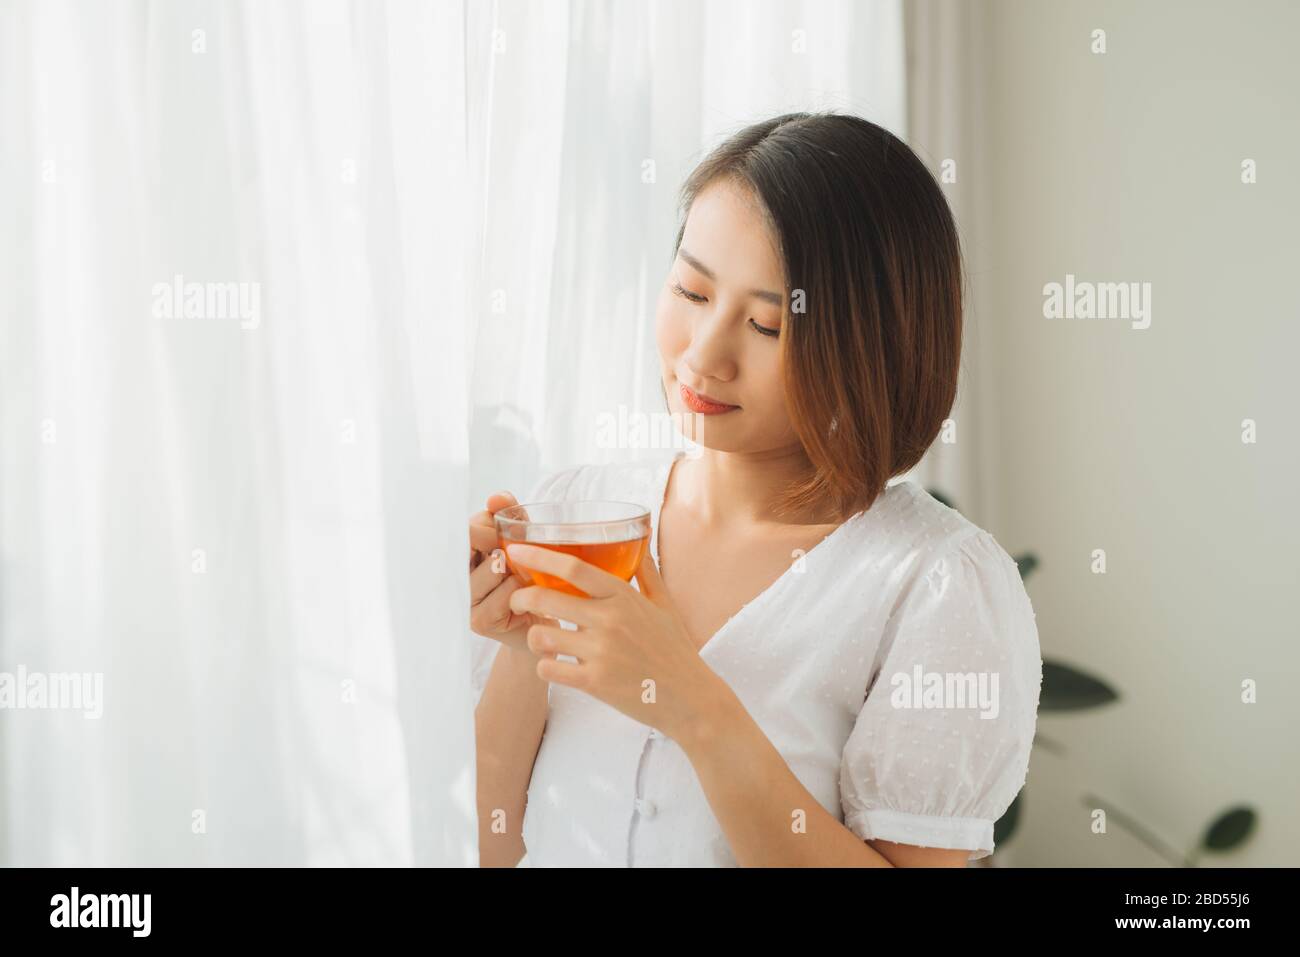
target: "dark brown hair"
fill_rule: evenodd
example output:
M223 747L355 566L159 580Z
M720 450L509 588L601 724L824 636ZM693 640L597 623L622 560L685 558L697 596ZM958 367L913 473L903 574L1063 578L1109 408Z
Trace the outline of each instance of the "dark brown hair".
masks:
M960 361L962 321L962 264L958 234L948 203L932 174L905 143L881 127L857 116L825 112L785 114L747 127L714 148L683 183L680 199L681 224L674 253L681 243L690 206L702 189L722 178L746 188L769 223L783 265L786 301L781 336L787 407L810 464L809 476L791 486L776 507L783 513L823 509L828 501L842 519L872 504L891 478L913 468L936 438L955 400Z

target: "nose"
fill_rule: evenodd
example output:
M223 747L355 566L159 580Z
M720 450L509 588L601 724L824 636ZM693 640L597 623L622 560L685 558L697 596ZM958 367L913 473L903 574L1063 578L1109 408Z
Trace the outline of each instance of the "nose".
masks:
M734 323L727 312L718 308L702 318L692 328L690 345L684 353L685 362L695 376L700 380L714 379L720 381L728 381L735 377L736 369L734 353Z

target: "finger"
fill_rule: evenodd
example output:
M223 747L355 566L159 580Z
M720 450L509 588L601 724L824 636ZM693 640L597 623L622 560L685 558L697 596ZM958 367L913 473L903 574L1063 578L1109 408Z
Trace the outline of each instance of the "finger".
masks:
M517 565L557 577L580 589L593 598L606 598L617 594L619 590L630 586L619 578L573 555L537 546L511 543L505 546L510 560Z
M510 606L512 611L537 615L569 621L580 627L591 627L595 625L595 609L590 600L567 594L554 589L536 585L529 585L514 592L510 597Z
M495 513L505 508L511 507L518 503L510 492L495 492L486 499L486 507L473 514L470 519L470 525L495 529Z
M475 514L469 527L469 534L471 551L470 564L471 570L494 550L500 547L501 537L492 512L485 510ZM505 492L490 498L489 502L492 508L498 511L502 508L507 507L513 502L513 497ZM519 517L527 518L526 512Z
M584 665L580 663L560 661L549 657L544 657L537 660L536 673L539 678L548 682L581 689L585 684L586 673Z
M495 525L489 517L488 524L484 525L471 523L469 527L469 539L471 548L481 553L486 554L498 546L498 535Z
M533 653L540 656L569 655L585 662L594 652L594 640L590 634L579 630L566 629L556 625L534 624L527 631L527 645Z
M658 603L662 597L667 595L667 590L657 565L647 544L644 550L637 568L634 574L643 595L650 600Z
M516 505L516 498L510 492L495 492L487 498L487 508L475 514L471 519L470 534L471 549L470 564L472 570L491 550L499 547L501 535L495 515L499 511ZM526 510L519 510L513 518L526 520L528 516Z
M540 622L537 618L526 612L517 612L510 606L510 599L513 593L522 586L514 578L508 578L485 596L481 601L475 604L472 610L472 617L485 628L502 633L508 632Z
M470 583L471 603L476 605L504 582L512 582L516 588L520 585L518 579L509 575L509 569L500 550L496 550L491 554L486 555L483 561L470 572Z

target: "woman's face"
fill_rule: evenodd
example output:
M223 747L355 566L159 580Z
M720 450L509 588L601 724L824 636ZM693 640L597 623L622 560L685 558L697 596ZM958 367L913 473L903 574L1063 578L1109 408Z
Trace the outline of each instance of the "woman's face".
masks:
M661 359L663 383L670 413L697 413L689 437L703 446L720 451L752 453L786 449L797 442L785 403L780 337L784 332L784 282L775 240L745 188L720 179L698 193L689 211L680 248L662 289L656 311L656 336Z

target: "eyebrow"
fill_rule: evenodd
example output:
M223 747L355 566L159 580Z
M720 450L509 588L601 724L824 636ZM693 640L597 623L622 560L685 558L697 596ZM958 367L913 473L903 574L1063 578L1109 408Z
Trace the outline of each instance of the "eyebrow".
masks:
M679 246L678 255L696 270L712 281L716 281L716 274L699 260L683 248ZM764 290L750 290L749 295L770 303L779 307L784 306L784 299L780 294Z

